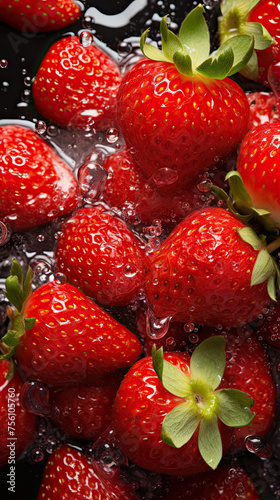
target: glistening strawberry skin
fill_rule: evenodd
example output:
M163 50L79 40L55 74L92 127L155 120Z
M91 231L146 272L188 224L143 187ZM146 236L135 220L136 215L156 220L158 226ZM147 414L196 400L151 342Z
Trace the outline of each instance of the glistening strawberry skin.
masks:
M140 166L147 179L160 169L167 168L177 171L178 177L177 185L187 185L207 168L234 150L246 132L249 115L249 106L243 90L234 82L227 78L221 81L204 77L200 75L188 76L180 74L172 63L152 61L144 57L123 78L117 95L117 115L119 126L136 163Z
M211 207L194 212L176 227L151 258L146 280L147 297L155 317L172 317L173 321L191 322L213 326L218 324L235 326L252 321L270 301L265 282L251 287L250 282L252 272L258 253L252 246L242 240L237 231L245 225L227 210L221 208Z

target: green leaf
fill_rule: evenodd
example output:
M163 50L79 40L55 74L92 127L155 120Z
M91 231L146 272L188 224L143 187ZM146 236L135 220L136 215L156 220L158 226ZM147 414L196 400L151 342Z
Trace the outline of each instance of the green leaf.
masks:
M158 48L150 44L146 43L146 40L148 36L149 30L146 30L142 35L140 39L140 46L141 50L145 56L152 60L170 62Z
M165 443L175 447L180 448L190 440L199 425L200 417L196 411L190 408L189 402L185 402L175 407L168 413L164 419L162 426L161 438Z
M197 72L208 78L223 79L228 75L234 63L234 53L232 48L233 47L230 46L219 49L201 64L196 68Z
M232 48L234 53L234 59L233 66L231 70L228 74L228 77L238 72L247 64L251 57L253 53L254 47L254 38L248 35L238 35L238 36L231 38L221 46L229 44Z
M254 81L258 81L258 60L256 52L254 50L251 57L246 65L240 70L240 74L249 79Z
M223 376L225 365L225 339L221 336L214 336L205 340L197 346L191 357L190 365L191 373L191 380L205 380L212 389L216 389L219 385Z
M201 455L204 460L212 469L216 469L222 458L222 442L216 416L208 420L204 419L201 421L199 430L198 443L199 450Z
M26 299L30 296L32 292L32 288L33 272L30 266L29 265L27 271L23 284L23 300L26 301Z
M173 59L173 61L177 69L181 74L189 76L193 76L194 74L192 64L192 60L190 56L183 50L179 50L174 54Z
M226 425L230 427L242 427L250 425L255 416L252 412L250 408L254 405L254 400L249 396L243 392L235 389L222 389L215 392L218 399L219 405L218 409L217 414L221 421Z
M169 16L166 16L162 18L160 25L160 29L162 41L162 49L165 56L168 60L173 62L173 57L176 52L183 49L182 43L176 35L168 29L166 19Z
M36 318L26 318L24 319L25 331L27 331L33 328L35 324L36 320Z
M19 283L19 280L17 275L11 275L6 279L5 283L6 291L5 289L5 294L7 298L16 308L16 309L20 312L23 306L23 293Z
M25 331L24 326L21 315L19 313L14 316L13 325L13 329L8 331L2 338L1 340L6 346L10 348L10 351L4 354L0 359L7 359L11 357L14 353L16 347L19 343L22 336L24 335Z
M272 275L268 278L267 283L267 291L269 296L272 300L276 302L277 300L276 291L275 276Z
M273 40L271 36L264 26L260 23L256 22L246 22L240 26L240 34L248 35L254 37L254 48L258 50L264 50L270 46L272 44Z
M243 209L241 210L248 209L252 207L252 200L244 185L242 178L239 172L234 170L227 173L225 180L229 180L230 188L232 196L239 210Z
M10 368L8 373L5 378L9 381L11 381L14 376L15 372L15 365L12 358L11 360L10 358Z
M269 279L271 275L275 276L275 270L274 263L273 259L266 249L263 249L259 251L252 273L251 278L251 286L254 286L261 283Z
M183 398L188 397L191 393L191 389L190 378L186 375L180 370L172 364L167 361L163 359L163 349L161 348L156 351L155 344L152 349L153 365L154 369L159 379L166 390L175 395Z
M190 53L195 67L202 63L209 56L210 48L210 39L209 30L203 14L205 11L203 5L200 4L195 8L187 15L182 24L179 33L179 38L183 45L185 50Z
M22 269L20 265L16 259L14 259L12 264L10 273L12 276L16 276L18 277L18 281L21 286L23 282L23 278Z
M260 250L263 246L263 243L252 228L248 226L247 226L240 229L238 227L237 231L241 239L252 246L256 251Z

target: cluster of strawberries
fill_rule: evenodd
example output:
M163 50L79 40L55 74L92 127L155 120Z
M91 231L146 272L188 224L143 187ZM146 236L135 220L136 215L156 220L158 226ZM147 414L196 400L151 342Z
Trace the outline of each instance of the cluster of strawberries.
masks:
M15 426L17 430L16 457L20 457L36 437L42 415L67 437L48 459L37 499L59 499L142 500L152 493L134 478L143 473L160 485L163 500L256 499L261 498L246 471L237 464L237 457L244 452L250 437L266 438L276 423L276 389L266 348L268 343L280 348L278 291L280 279L277 251L280 246L280 204L278 96L275 92L279 60L277 1L244 2L223 0L219 22L220 47L210 54L210 37L201 3L187 14L177 37L168 27L168 16L161 19L161 49L149 42L149 32L142 33L140 44L144 56L125 75L111 58L94 44L82 44L79 36L67 36L51 45L37 72L32 89L35 106L43 118L60 127L84 132L116 126L124 138L125 148L107 156L101 168L105 179L90 201L85 184L90 182L90 156L77 176L51 146L31 129L12 124L0 127L0 165L2 176L0 195L1 228L23 233L37 226L60 222L52 260L57 279L34 289L32 267L22 268L15 259L5 287L11 327L2 337L0 371L0 466L9 462L8 433L9 423L8 400L12 387L16 404ZM73 1L0 2L0 18L17 29L45 15L44 32L76 21L82 13ZM124 458L114 466L96 459L96 452L104 443ZM239 73L240 82L252 79L271 89L247 95L231 76ZM236 168L227 172L228 189L210 182L235 159ZM201 183L207 196L201 201L197 184ZM266 308L268 312L260 327L256 322ZM73 439L80 443L80 450L70 445ZM26 404L29 397L34 397L34 405ZM133 481L126 471L134 469ZM91 453L84 453L90 441Z

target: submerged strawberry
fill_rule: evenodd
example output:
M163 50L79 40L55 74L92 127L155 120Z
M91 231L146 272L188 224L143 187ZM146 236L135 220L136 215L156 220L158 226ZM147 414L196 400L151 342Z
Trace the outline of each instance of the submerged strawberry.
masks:
M68 214L81 204L81 198L77 181L71 170L58 155L54 149L30 129L21 126L7 125L0 128L0 168L2 172L0 194L0 219L10 225L13 230L21 230L52 221L58 217Z
M246 132L249 118L249 106L244 92L237 84L227 77L239 70L250 58L253 48L253 38L249 36L236 37L209 57L210 43L208 28L203 16L204 7L199 4L184 20L178 37L168 30L165 16L161 22L161 29L163 53L154 47L146 43L148 32L143 33L141 40L141 49L146 57L138 62L122 79L117 98L117 114L119 126L135 160L147 178L160 174L163 169L169 169L175 178L170 190L174 190L193 181L200 173L234 150Z
M57 30L66 27L79 19L81 14L79 6L72 0L48 0L47 2L44 0L20 0L12 0L8 2L5 0L0 0L0 20L17 29L29 33L47 32Z
M52 122L63 127L70 127L82 129L90 128L96 129L105 128L112 124L114 117L115 98L120 81L120 75L118 67L112 59L95 45L83 46L78 37L68 36L54 43L45 56L38 70L32 89L35 105L40 114Z
M55 281L46 283L30 295L30 286L31 272L30 267L24 282L19 264L14 260L10 276L6 281L6 291L7 297L16 307L12 330L5 335L2 340L10 349L6 356L14 354L26 378L34 379L50 385L57 386L84 381L88 381L129 366L141 355L141 345L136 336L115 320L75 287Z
M274 122L279 120L279 113L277 110L277 99L273 92L251 92L246 94L250 108L250 114L249 129L265 123L269 123Z
M232 379L230 389L225 389L229 381L227 377L223 377L225 366L225 340L219 336L206 340L198 346L191 357L186 353L163 353L162 348L157 351L153 349L153 357L146 357L137 362L129 371L122 382L116 397L113 410L113 420L121 447L132 461L144 468L161 473L173 475L187 475L199 473L209 468L215 469L231 443L233 427L248 426L253 418L250 408L254 402L244 393L236 389Z

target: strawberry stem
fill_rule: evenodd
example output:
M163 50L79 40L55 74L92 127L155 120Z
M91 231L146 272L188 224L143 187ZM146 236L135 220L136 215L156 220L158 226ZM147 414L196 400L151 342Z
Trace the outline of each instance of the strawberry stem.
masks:
M270 254L272 253L280 247L280 237L279 237L267 245L266 249Z

